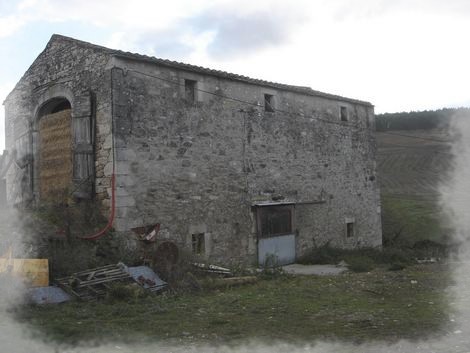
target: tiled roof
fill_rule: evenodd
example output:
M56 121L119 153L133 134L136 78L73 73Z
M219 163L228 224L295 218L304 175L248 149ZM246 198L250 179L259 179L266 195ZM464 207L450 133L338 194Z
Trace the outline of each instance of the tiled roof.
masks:
M109 54L128 59L148 62L160 65L174 68L223 78L277 89L299 93L307 95L320 97L347 102L371 106L373 105L368 102L344 97L337 95L322 92L314 90L309 87L290 85L251 78L246 76L231 73L219 70L211 69L199 66L149 56L135 53L112 49L90 43L61 35L55 34L51 38L51 42L55 40L68 41L97 50L102 50L108 52Z

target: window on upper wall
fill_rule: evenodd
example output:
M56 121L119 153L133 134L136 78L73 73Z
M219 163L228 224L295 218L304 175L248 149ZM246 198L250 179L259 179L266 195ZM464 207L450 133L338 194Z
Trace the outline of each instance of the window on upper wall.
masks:
M184 82L185 94L185 98L188 102L193 103L195 102L196 98L196 93L197 81L193 80L185 79Z
M348 121L348 114L347 107L343 106L341 106L340 109L340 115L341 121Z
M269 112L273 112L275 111L274 100L274 96L269 94L264 94L265 110L265 111Z
M204 255L205 251L205 234L203 233L199 233L195 234L192 234L192 253L196 255Z
M293 232L293 205L284 205L282 206L262 206L257 209L258 230L259 236L263 238L267 238L276 236L292 234Z
M347 222L346 225L346 236L349 238L354 236L354 222Z

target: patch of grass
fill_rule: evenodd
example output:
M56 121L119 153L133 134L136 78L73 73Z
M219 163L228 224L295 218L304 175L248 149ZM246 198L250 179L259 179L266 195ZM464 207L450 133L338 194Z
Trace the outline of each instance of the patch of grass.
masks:
M108 340L114 342L137 342L144 337L160 341L227 343L253 339L269 340L274 338L296 343L318 339L339 339L356 342L370 340L395 341L401 339L416 339L445 332L449 321L449 310L444 290L448 283L448 273L444 265L416 265L398 272L377 270L367 273L349 273L337 276L316 277L312 276L282 276L268 280L261 279L253 284L227 288L223 290L206 290L175 295L166 294L128 301L106 301L94 303L81 303L75 302L52 306L25 306L16 310L18 321L35 329L38 335L62 344L74 344L79 341Z
M397 195L386 194L382 194L382 211L383 241L385 246L404 247L411 247L416 243L425 240L434 242L438 244L447 244L449 241L450 230L446 228L444 218L435 199L415 198Z

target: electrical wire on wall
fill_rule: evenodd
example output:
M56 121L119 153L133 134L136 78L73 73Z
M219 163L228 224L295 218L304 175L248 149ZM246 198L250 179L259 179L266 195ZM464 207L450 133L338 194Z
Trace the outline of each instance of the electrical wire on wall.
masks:
M79 239L90 240L96 240L107 234L108 231L111 230L114 222L116 204L116 185L115 164L116 156L114 136L115 131L114 110L114 99L113 95L114 89L114 71L117 69L123 71L123 69L118 67L111 67L111 124L112 146L112 154L113 158L112 163L111 186L111 208L108 222L104 228L97 233L85 236L78 237ZM354 128L358 131L370 132L372 130L368 127L365 128L357 124L354 124L343 121L336 121L324 119L314 116L307 116L306 114L298 112L291 112L272 107L273 112L277 112L292 116L306 118L329 124L345 127ZM260 107L259 102L250 102L242 99L236 98L215 92L212 92L195 87L194 89L197 91L224 99L242 103L249 106ZM180 82L132 69L127 69L127 71L134 72L138 74L163 81L179 86L185 86ZM395 135L422 140L426 140L443 143L449 143L450 141L396 133L379 131L380 134ZM240 111L244 121L244 129L246 129L246 112L242 108Z
M274 107L272 107L273 112L279 112L287 115L305 117L329 124L353 127L360 130L369 131L371 130L368 128L363 128L358 125L352 124L342 121L341 122L324 119L313 116L308 116L303 113L285 111ZM215 92L208 91L197 87L193 87L196 91L200 92L221 98L245 104L251 106L259 107L259 104ZM444 140L427 137L423 137L414 135L410 135L399 133L383 131L376 131L376 133L399 136L431 141L436 142L447 143L452 142ZM127 71L134 72L144 76L154 78L175 85L184 87L184 83L159 76L132 69L127 69ZM111 78L113 69L122 69L114 66L111 70ZM328 100L333 98L324 98ZM114 85L112 81L110 85ZM339 101L341 97L337 97ZM123 57L127 59L127 56Z
M339 121L328 120L313 116L307 116L306 114L297 112L291 112L280 109L271 106L273 112L277 112L292 116L307 118L329 124L341 126L346 126L355 128L359 130L366 131L371 131L368 127L364 128L359 125L350 123L343 121L339 122ZM214 96L224 99L233 101L245 104L251 106L260 107L258 103L251 102L241 99L218 93L205 90L195 87L196 91ZM426 140L435 142L448 143L452 141L449 141L438 139L405 134L388 132L384 131L375 131L378 133L390 135L406 137L413 138L421 140ZM141 75L157 79L175 85L180 86L184 86L184 83L177 81L165 78L160 76L154 75L133 69L127 69L127 71L134 72Z

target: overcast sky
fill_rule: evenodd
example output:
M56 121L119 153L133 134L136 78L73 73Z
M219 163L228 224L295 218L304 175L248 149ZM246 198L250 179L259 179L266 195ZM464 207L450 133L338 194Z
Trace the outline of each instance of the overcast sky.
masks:
M431 109L445 107L470 106L470 47L468 37L470 33L470 0L239 0L41 0L0 0L0 97L2 101L36 57L44 48L51 35L57 33L109 47L175 60L278 82L311 87L318 90L373 102L377 113ZM3 148L3 122L4 110L0 108L0 149Z

